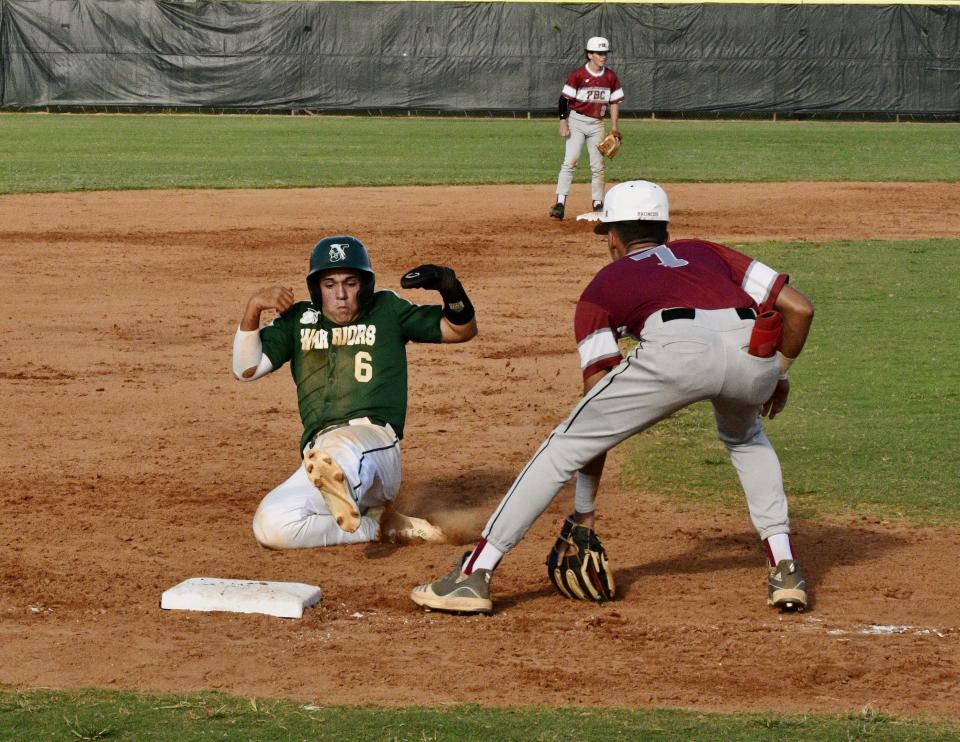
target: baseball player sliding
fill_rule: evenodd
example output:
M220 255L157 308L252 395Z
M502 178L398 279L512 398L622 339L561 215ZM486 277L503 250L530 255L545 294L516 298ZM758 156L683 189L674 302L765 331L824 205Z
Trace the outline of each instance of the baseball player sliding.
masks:
M623 138L618 130L619 106L625 97L619 80L613 71L605 66L610 47L608 39L601 37L591 37L586 44L587 64L572 71L564 84L559 100L560 136L566 139L565 153L557 184L557 201L550 211L550 216L560 220L564 218L566 200L570 190L583 146L586 142L592 175L591 186L593 211L600 211L604 199L605 175L603 156L596 147L604 137L603 119L609 108L613 135L619 140Z
M491 612L489 578L505 553L515 546L568 480L577 472L574 508L548 561L550 580L568 597L600 600L614 596L615 587L604 552L595 533L595 500L607 450L694 402L711 400L720 439L725 443L744 490L750 517L766 548L769 562L768 603L783 609L803 609L807 604L806 584L791 549L787 502L778 458L761 426L761 414L773 418L784 410L790 389L787 370L804 346L813 317L813 306L803 294L788 285L788 276L723 245L701 240L668 241L669 204L665 191L648 181L629 181L610 188L596 232L606 236L612 263L600 271L584 290L575 310L575 329L584 382L584 396L564 422L555 428L521 472L486 524L480 541L448 576L413 589L410 597L419 605L440 610ZM783 321L779 353L770 346L768 358L749 354L757 329L772 320ZM625 334L638 340L635 349L623 359L616 341Z
M365 246L353 236L336 236L323 238L311 252L307 282L310 300L295 302L292 288L275 286L259 290L249 299L233 344L233 373L241 381L255 381L289 362L296 386L303 431L299 444L304 462L291 477L264 497L254 517L253 531L260 545L276 549L314 547L372 541L443 540L443 532L425 520L404 516L390 507L401 485L400 445L407 408L406 342L456 343L470 340L478 333L474 309L454 271L445 266L423 265L404 275L401 286L438 290L444 305L417 306L391 291L375 291L375 276ZM271 323L261 329L261 314L268 309L280 313Z

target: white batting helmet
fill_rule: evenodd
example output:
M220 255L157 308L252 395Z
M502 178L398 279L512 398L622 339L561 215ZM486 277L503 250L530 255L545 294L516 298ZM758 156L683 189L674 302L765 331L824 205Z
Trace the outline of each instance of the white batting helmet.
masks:
M600 224L596 225L594 232L598 234L606 234L609 230L608 223L627 221L669 221L669 201L666 193L659 185L645 180L625 181L614 186L604 196L604 209L600 217Z
M599 36L597 37L591 37L587 42L586 47L586 51L591 52L610 52L610 45L608 39Z

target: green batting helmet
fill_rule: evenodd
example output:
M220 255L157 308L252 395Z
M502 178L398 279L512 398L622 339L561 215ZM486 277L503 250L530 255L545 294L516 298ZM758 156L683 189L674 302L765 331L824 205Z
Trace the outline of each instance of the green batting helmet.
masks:
M366 307L373 298L375 277L366 248L356 237L345 235L324 237L316 245L311 253L307 278L307 285L314 306L321 310L322 303L319 287L319 277L325 270L356 270L361 274L362 284L359 300L361 308Z

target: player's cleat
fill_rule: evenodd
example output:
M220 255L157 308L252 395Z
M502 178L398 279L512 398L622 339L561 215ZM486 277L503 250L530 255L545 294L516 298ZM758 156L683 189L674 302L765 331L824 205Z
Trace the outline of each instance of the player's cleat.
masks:
M466 613L492 613L493 605L490 596L489 584L492 572L486 569L476 569L469 575L464 575L461 570L462 559L448 575L433 582L418 586L411 591L410 597L416 604L429 609Z
M806 608L808 601L806 589L806 584L800 569L794 560L785 559L779 561L775 567L770 568L768 583L768 604L784 611L802 611Z
M446 537L442 530L425 519L408 516L395 511L389 505L378 514L368 510L367 515L376 518L380 525L380 540L388 543L401 544L424 542L433 543L446 543Z
M592 210L595 212L602 212L603 210L603 206L602 202L598 201L594 201L592 205Z
M556 219L561 220L564 218L564 214L565 208L563 203L558 202L550 209L549 216Z
M351 533L356 531L360 524L360 513L341 468L329 455L317 449L311 449L304 458L304 465L310 482L321 492L327 507L341 529Z

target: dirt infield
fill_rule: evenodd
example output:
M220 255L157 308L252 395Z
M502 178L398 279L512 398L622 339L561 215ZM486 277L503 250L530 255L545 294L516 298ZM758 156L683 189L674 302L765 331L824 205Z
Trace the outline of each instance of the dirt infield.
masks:
M403 510L435 518L471 539L526 459L577 398L580 381L571 328L574 302L589 276L606 262L604 244L582 223L546 219L553 189L547 186L323 190L134 192L0 197L1 317L0 394L5 423L0 433L0 682L20 687L110 687L157 691L217 690L330 704L661 705L716 710L828 711L872 708L895 713L960 717L960 626L952 588L960 531L913 528L861 519L796 523L796 542L816 600L812 612L782 617L765 606L765 563L744 511L719 516L675 506L645 492L615 490L616 451L605 484L600 525L624 597L602 607L567 602L552 593L542 563L571 497L566 491L498 570L493 584L498 611L489 618L424 613L406 598L410 587L447 571L461 547L372 545L280 553L261 549L249 527L258 500L297 467L298 422L293 384L286 370L251 385L230 376L231 340L247 296L262 285L292 284L301 298L309 249L324 234L355 233L371 247L379 287L398 288L402 271L424 261L455 265L477 306L482 335L463 347L410 347L411 399L404 449ZM672 185L673 235L725 240L938 237L960 235L960 184ZM161 612L159 594L181 580L198 575L311 582L322 586L325 601L298 621L246 615ZM587 191L579 185L569 211L587 203ZM789 426L789 411L770 426Z

